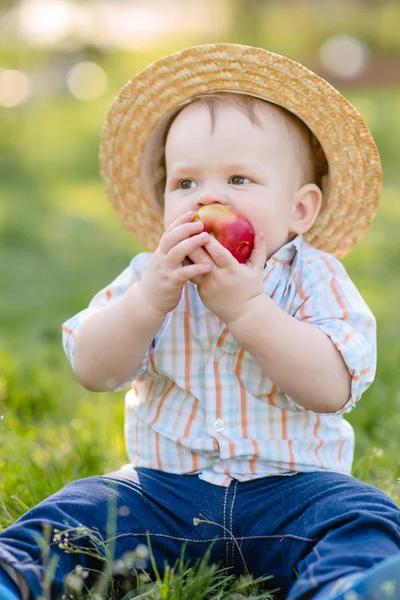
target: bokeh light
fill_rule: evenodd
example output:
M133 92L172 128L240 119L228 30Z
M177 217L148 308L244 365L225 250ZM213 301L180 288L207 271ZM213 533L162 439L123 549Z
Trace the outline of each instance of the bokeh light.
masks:
M26 74L20 71L11 69L2 69L0 72L0 106L7 107L13 107L19 105L29 97L31 90L31 80Z
M66 36L69 32L71 27L70 16L70 8L67 3L60 0L32 0L23 5L20 11L20 26L23 35L35 42L41 44L48 44L55 43Z
M365 43L356 37L348 34L335 34L327 39L322 45L320 49L320 59L322 64L331 74L341 78L350 79L358 77L364 70L368 61L369 53Z
M90 100L101 96L104 92L107 86L107 76L103 69L95 63L86 61L82 61L74 65L69 71L67 75L67 86L72 95L73 95L80 100Z
M0 18L0 35L5 34L9 36L12 29L16 30L18 36L31 46L77 48L89 43L102 47L110 47L130 49L149 47L182 32L182 7L185 3L184 11L185 20L184 29L185 35L210 34L218 34L228 26L230 12L227 8L230 0L192 0L186 3L181 0L111 0L98 0L86 3L75 0L21 0L17 7L5 13L5 19Z

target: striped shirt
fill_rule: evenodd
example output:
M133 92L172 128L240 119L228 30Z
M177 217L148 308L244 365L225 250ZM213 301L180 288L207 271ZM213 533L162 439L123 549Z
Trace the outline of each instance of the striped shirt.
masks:
M299 236L280 249L267 261L264 271L264 290L282 310L321 329L332 341L342 356L352 377L351 396L343 407L335 413L317 413L296 403L273 383L250 354L238 344L223 322L204 306L192 281L185 284L178 307L169 313L147 352L134 379L115 389L130 388L126 395L125 412L125 431L128 456L133 465L175 473L198 474L200 478L217 485L228 486L232 479L243 481L266 476L325 470L350 473L353 459L354 435L352 427L342 416L351 409L374 379L376 364L376 332L375 319L340 262L330 255L314 248ZM81 325L89 315L121 297L133 282L140 281L149 264L151 253L143 253L134 257L130 264L112 283L97 294L86 309L63 324L63 343L69 359L73 365L74 341Z

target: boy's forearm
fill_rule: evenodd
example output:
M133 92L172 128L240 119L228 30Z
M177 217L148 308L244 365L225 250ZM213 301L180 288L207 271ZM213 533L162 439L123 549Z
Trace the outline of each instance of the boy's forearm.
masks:
M318 328L308 323L300 321L284 312L268 296L264 295L253 299L252 309L236 321L227 326L236 339L255 359L269 378L285 393L297 403L311 410L319 412L333 412L339 410L351 396L351 377L341 355L327 336Z
M127 291L123 297L90 316L80 329L75 342L74 357L74 372L77 378L83 386L92 391L106 391L121 385L133 377L138 370L145 354L156 334L163 322L165 317L155 312L143 299L140 293L139 284L135 284Z

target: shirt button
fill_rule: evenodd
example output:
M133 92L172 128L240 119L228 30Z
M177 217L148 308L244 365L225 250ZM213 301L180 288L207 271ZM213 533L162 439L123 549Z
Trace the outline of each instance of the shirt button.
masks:
M217 419L213 424L214 429L218 432L221 432L224 428L224 423L222 419Z
M220 350L216 350L214 356L214 358L217 362L221 357L221 352Z

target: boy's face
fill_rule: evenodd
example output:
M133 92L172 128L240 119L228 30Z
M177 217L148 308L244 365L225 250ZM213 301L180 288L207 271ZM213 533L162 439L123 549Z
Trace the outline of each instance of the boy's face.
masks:
M225 204L240 212L250 220L256 232L264 230L269 257L298 232L293 224L296 210L295 194L302 184L302 175L291 133L284 116L274 107L266 103L257 110L262 126L253 125L247 116L235 107L224 102L216 109L214 131L209 108L196 101L181 111L173 123L168 134L165 150L167 176L165 194L164 221L166 227L178 217L191 210L195 211L205 204Z

